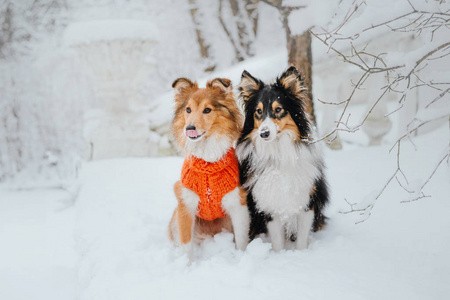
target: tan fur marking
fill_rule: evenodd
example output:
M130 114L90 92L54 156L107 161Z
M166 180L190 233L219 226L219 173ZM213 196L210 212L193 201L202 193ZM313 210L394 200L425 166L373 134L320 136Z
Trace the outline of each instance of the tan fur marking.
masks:
M315 230L315 232L323 230L325 227L326 229L327 224L325 223L320 223L319 227Z
M212 88L216 87L219 88L225 92L229 93L232 92L233 88L232 85L231 80L224 78L215 78L215 79L208 81L207 86L208 88Z
M274 101L272 104L272 110L275 111L276 107L279 106L279 102L278 101Z
M197 82L193 82L190 80L186 78L179 78L173 82L172 87L174 88L175 94L176 95L175 100L180 100L180 97L177 97L181 94L184 93L193 89L197 89L199 87L198 86Z
M310 196L314 195L316 193L317 189L316 185L314 184L311 189L310 194Z
M226 231L233 232L231 220L230 216L224 216L226 217L216 219L212 221L208 221L197 217L195 219L195 227L194 231L196 241L201 241L210 236L214 236L216 234L221 233L225 229Z
M263 119L257 119L256 116L257 112L255 110L254 117L254 127L255 129L259 128L260 124L261 126L262 120ZM264 108L264 107L262 103L263 102L259 102L257 106L257 109L261 109L262 112Z
M181 181L177 181L174 185L174 187L173 187L175 195L178 201L180 201L182 193L182 189L183 185L182 185Z
M285 130L291 130L294 134L297 140L300 135L298 128L289 113L286 116L281 119L274 119L273 121L277 124L279 128L279 132L281 132Z
M194 218L194 216L190 213L181 196L183 187L180 180L174 184L174 192L176 196L178 201L178 205L176 209L176 215L178 223L180 239L181 244L186 244L190 242L192 238L192 229Z
M192 238L192 227L194 218L193 217L189 212L184 202L180 201L177 208L177 218L179 230L181 244L186 244L190 242Z
M252 92L258 90L260 87L259 83L249 76L244 72L241 79L240 85L239 85L241 89L241 95L244 101L248 100Z
M239 196L241 200L240 201L240 202L242 206L246 206L247 204L247 193L240 185L239 190Z
M177 217L176 216L177 211L176 208L172 216L171 220L169 224L169 231L168 229L169 239L172 241L174 241L174 236L172 230L172 225L176 220Z
M295 95L298 97L301 97L303 92L307 90L301 83L298 77L298 74L294 73L291 74L280 79L280 83L284 86L285 89L289 90Z

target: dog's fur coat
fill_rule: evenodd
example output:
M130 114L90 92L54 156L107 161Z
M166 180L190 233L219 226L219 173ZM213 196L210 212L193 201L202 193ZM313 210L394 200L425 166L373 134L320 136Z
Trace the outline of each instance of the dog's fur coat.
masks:
M296 249L302 249L308 247L308 237L311 230L318 231L325 223L323 210L328 201L328 190L324 174L324 168L321 152L317 144L309 144L308 141L315 136L315 129L304 110L304 101L307 96L301 76L296 68L291 67L272 84L266 84L244 71L240 83L240 95L244 103L245 117L244 127L236 149L240 164L240 177L241 183L248 193L247 201L251 217L250 240L262 233L268 233L275 251L285 248L287 239L296 241Z
M179 78L173 84L175 91L175 112L172 124L172 131L179 147L186 151L186 159L192 156L201 160L205 165L219 162L230 150L238 138L241 131L242 117L233 95L231 81L223 78L217 78L207 82L206 88L199 88L197 83L185 78ZM192 241L199 241L206 235L212 235L220 232L224 229L234 232L236 245L238 249L244 250L248 244L249 214L246 203L246 192L240 185L224 195L221 200L221 205L227 216L208 221L200 218L197 214L200 201L200 196L179 181L175 184L174 189L178 204L169 226L169 236L176 244L184 247L192 260Z

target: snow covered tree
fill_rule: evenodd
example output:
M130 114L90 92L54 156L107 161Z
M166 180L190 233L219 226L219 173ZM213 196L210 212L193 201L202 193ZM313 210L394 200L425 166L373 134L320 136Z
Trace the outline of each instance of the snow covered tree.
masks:
M203 34L200 28L200 23L198 14L198 10L196 0L189 0L190 8L190 12L193 24L194 24L197 40L200 50L201 57L206 61L207 66L205 69L206 72L214 71L215 67L216 67L214 63L211 58L209 47L209 46L206 42L203 36Z
M75 71L73 63L67 59L66 55L59 47L59 37L67 21L67 4L65 0L41 0L37 1L1 1L0 6L0 23L1 27L0 44L0 123L0 182L19 176L30 184L37 184L37 177L44 180L50 178L62 180L75 175L82 150L81 135L82 125L79 121L82 117L82 109L87 93L86 86L78 85L83 82Z
M306 111L310 116L313 122L315 122L315 117L313 104L312 85L312 61L311 38L311 33L307 30L301 33L291 30L291 27L289 23L289 18L292 12L307 7L304 5L298 5L299 1L292 1L288 2L281 0L260 0L263 2L275 7L279 12L285 32L288 52L288 63L298 68L301 72L303 76L305 85L308 90L309 100L305 105Z
M241 1L235 0L219 0L219 9L218 14L219 20L233 47L237 61L242 61L246 58L253 56L254 52L252 48L252 43L254 40L257 32L258 14L256 7L258 0L252 0ZM228 18L228 22L225 21L224 14L226 13L231 14L232 18Z
M258 13L257 6L259 0L219 0L214 2L201 0L189 0L190 12L194 26L200 53L207 66L204 71L209 72L214 71L222 57L211 49L212 45L217 48L219 44L223 46L223 40L218 40L214 37L218 35L225 37L225 41L229 43L233 53L233 62L240 62L254 55L253 43L256 37L258 21ZM212 20L209 15L212 14L218 20ZM211 4L216 9L214 12L211 8Z

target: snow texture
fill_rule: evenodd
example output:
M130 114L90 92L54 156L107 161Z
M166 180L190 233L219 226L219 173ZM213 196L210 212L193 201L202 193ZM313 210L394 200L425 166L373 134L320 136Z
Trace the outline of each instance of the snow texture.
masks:
M77 293L76 289L77 283L76 265L78 257L74 247L75 243L73 236L74 225L76 216L73 206L73 196L64 190L39 189L41 190L19 191L0 190L0 299L23 300L29 299L48 300L55 300L60 299L75 300Z
M312 299L393 299L397 298L418 299L445 299L450 291L448 286L450 262L447 257L450 246L449 220L446 215L450 205L446 200L450 191L448 167L440 168L425 192L433 192L434 197L408 204L400 204L406 193L398 186L390 186L379 200L369 219L355 226L364 216L337 213L349 209L343 198L350 202L362 199L379 187L376 178L384 174L386 164L396 156L387 154L387 146L326 153L329 179L332 193L332 203L327 211L330 221L326 229L311 236L312 240L308 249L303 251L288 250L277 253L272 252L270 243L259 238L251 242L245 252L235 250L232 234L223 233L207 240L195 250L195 260L190 266L186 256L172 246L167 235L167 227L176 203L171 186L178 179L183 158L107 160L85 164L83 168L81 190L75 206L77 213L75 236L80 260L78 272L80 299L187 299L227 299L233 298L288 299L305 295ZM404 147L403 163L417 172L431 172L437 152L436 143L444 144L443 137L449 135L447 128L443 128L416 139L416 143L430 152L431 156L423 156L421 161L414 161L414 148L410 145Z
M285 3L286 1L282 2L286 6L304 6L306 7L295 10L289 15L288 20L288 25L291 30L291 34L296 35L300 35L309 29L315 26L318 28L323 27L328 25L333 18L336 13L337 8L339 4L339 1L334 0L326 2L328 3L325 5L320 1L298 1L301 3ZM291 2L298 2L296 1L288 1Z
M146 21L132 20L102 20L98 21L94 21L73 23L67 27L64 38L65 45L71 46L73 45L88 44L93 42L119 40L144 40L155 41L159 39L159 33L156 26L150 22Z
M118 159L84 163L79 195L73 205L73 196L65 192L46 190L27 192L0 190L0 238L2 245L0 252L0 299L92 299L98 300L129 299L231 299L288 299L304 297L310 299L447 299L450 292L450 261L447 256L450 250L449 185L450 174L447 161L443 163L425 189L425 193L432 193L433 197L406 204L400 202L409 198L402 188L395 184L389 186L382 197L378 199L369 219L357 225L365 216L338 213L350 209L343 198L351 203L373 198L372 194L380 188L378 179L386 175L386 166L395 161L395 154L388 154L388 145L376 147L351 147L341 151L326 151L327 175L331 189L331 204L325 213L330 217L327 228L312 235L309 248L301 251L287 250L276 253L271 251L271 245L265 238L252 241L245 252L235 250L232 234L225 232L207 240L195 249L194 262L189 266L187 256L171 245L167 235L167 227L176 204L172 186L179 177L183 159L179 157L164 158ZM448 128L445 126L414 139L418 153L410 143L403 143L402 163L409 173L416 174L417 178L411 178L410 187L418 186L434 168L441 149L448 141Z

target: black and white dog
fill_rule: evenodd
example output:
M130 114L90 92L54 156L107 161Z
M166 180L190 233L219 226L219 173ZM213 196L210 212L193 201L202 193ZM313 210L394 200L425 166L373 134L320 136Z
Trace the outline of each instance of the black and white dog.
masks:
M247 71L243 72L240 85L240 96L244 102L245 118L244 127L236 149L240 164L241 183L248 192L248 206L251 215L250 238L253 239L261 233L268 233L275 251L279 251L285 247L287 240L295 241L296 250L308 247L308 239L311 228L315 231L320 230L325 223L324 208L328 201L328 191L323 169L322 156L317 144L309 144L308 139L315 137L315 129L304 110L304 100L308 96L299 72L295 67L290 67L272 84L266 84L250 75Z

